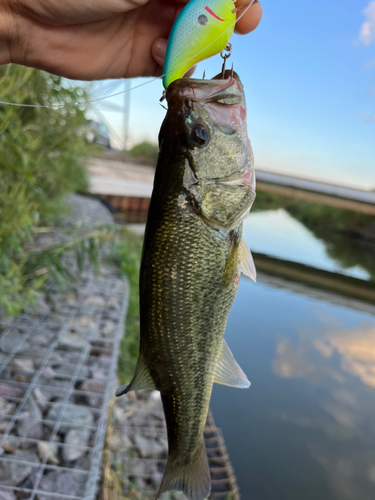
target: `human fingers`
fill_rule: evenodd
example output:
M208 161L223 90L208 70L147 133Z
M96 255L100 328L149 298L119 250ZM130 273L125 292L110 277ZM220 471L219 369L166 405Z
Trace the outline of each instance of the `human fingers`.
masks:
M159 38L153 43L151 51L153 57L158 64L162 67L164 66L165 56L166 56L167 44L168 43L167 39L161 38Z
M167 40L165 39L160 38L155 41L152 47L152 55L161 68L165 67L164 66L165 59L167 46ZM193 67L189 69L187 73L183 76L188 77L192 76L195 71L196 67L196 65L193 66Z
M19 0L13 3L12 10L16 16L21 16L41 22L45 24L59 26L77 24L85 24L110 18L114 16L122 14L143 6L149 2L149 0L65 0L62 3L61 0Z
M256 1L246 12L239 20L236 24L235 32L239 34L246 34L256 29L260 22L262 17L262 9L260 1ZM237 0L236 7L245 6L249 3L249 0ZM240 9L237 14L237 18L242 15L244 10Z

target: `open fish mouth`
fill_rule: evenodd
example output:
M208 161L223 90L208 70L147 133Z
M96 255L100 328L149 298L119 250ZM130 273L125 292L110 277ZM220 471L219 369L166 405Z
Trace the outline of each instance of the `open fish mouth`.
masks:
M224 75L221 73L210 79L182 78L173 82L168 88L166 95L168 103L173 102L173 97L176 96L188 98L201 102L216 102L224 104L237 104L243 100L243 87L239 76L236 72L229 70L225 70Z
M187 112L193 109L195 105L202 107L207 114L207 120L218 130L226 135L230 135L235 133L244 126L246 127L246 120L247 116L245 99L243 91L243 86L239 77L234 71L226 70L223 75L221 73L210 80L187 78L182 78L173 82L169 87L166 93L169 109L178 111L184 108Z

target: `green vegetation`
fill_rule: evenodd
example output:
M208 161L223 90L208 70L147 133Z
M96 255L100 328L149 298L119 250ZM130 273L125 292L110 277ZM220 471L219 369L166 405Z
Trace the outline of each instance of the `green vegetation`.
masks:
M56 108L30 108L0 105L0 308L10 315L16 313L31 300L35 291L44 284L44 276L38 273L38 269L31 275L26 270L28 258L28 247L41 225L50 225L64 209L62 198L66 193L86 189L87 181L82 161L89 149L79 133L86 122L84 114L87 99L85 90L81 87L67 83L59 77L50 75L44 72L13 65L0 68L0 100L21 104L33 104L38 103Z
M155 144L145 141L143 142L135 145L129 152L132 157L148 159L155 161L155 164L158 157L158 146Z
M139 351L139 279L140 263L142 247L142 238L129 231L125 231L121 240L118 244L115 259L120 266L120 271L128 277L130 288L130 292L126 323L126 332L121 344L121 353L118 366L118 374L121 384L125 384L129 382L134 373Z
M258 191L253 211L285 209L288 213L307 227L319 239L325 242L328 255L339 262L344 269L359 265L368 271L372 279L375 280L375 217L360 213L316 203L271 194ZM373 231L367 230L373 225Z

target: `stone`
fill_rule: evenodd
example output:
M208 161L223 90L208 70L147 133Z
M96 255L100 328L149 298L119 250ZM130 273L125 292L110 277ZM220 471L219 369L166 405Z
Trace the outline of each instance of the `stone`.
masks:
M151 392L150 397L151 400L157 402L161 401L161 393L159 391L155 390Z
M31 474L34 468L31 464L22 464L22 467L19 463L11 460L16 460L35 463L35 465L39 464L39 459L35 452L24 450L16 450L15 452L6 456L6 458L10 460L5 460L4 454L0 463L0 484L12 486L18 486Z
M120 309L120 305L119 301L117 297L113 296L114 297L110 297L106 305L106 309L114 310L118 310Z
M41 346L39 347L44 347L49 345L53 337L54 336L41 335L40 334L33 336L31 339L31 343L34 345Z
M39 490L47 492L57 492L62 495L76 496L80 497L84 495L86 475L75 472L61 471L52 471L42 477L39 487ZM49 495L38 493L38 500L50 500Z
M90 426L94 425L94 418L93 414L90 409L84 407L68 404L65 409L63 417L63 423L60 424L60 432L67 432L72 425L78 426ZM58 417L60 412L64 405L60 402L51 407L48 413L46 419L52 421L51 423L46 423L47 427L54 428L54 423Z
M85 339L81 338L77 333L73 332L65 332L59 339L59 349L67 351L82 351L86 346L87 348L87 343Z
M8 357L8 355L4 353L1 353L0 351L0 365L3 365L5 361Z
M3 434L7 430L9 423L9 421L5 420L4 421L0 421L0 434ZM1 451L1 447L0 449Z
M12 415L14 412L17 405L14 403L8 401L2 397L0 395L0 412L3 414L8 415Z
M87 449L81 448L84 446L88 446L91 434L90 430L85 428L73 428L67 432L64 439L64 444L68 446L62 447L62 457L64 461L69 463L76 461L82 457L83 455L87 453Z
M112 432L108 433L107 440L108 445L111 450L130 449L133 445L126 433L122 431L112 430Z
M7 353L8 354L17 350L17 349L20 345L21 344L23 339L23 335L20 334L12 331L12 332L5 336L0 342L0 349L3 353Z
M34 372L34 364L33 360L29 359L19 358L14 358L11 364L14 369L18 371L20 371L27 374L30 374Z
M112 336L116 329L117 325L114 322L107 320L101 330L102 333L105 337Z
M4 316L0 317L0 326L1 328L5 328L9 327L13 324L14 320L14 317L10 316Z
M45 315L49 313L50 308L42 296L38 296L34 304L33 311L38 315Z
M95 317L94 317L90 315L83 315L73 321L72 324L72 328L75 329L78 327L83 328L87 328L95 326L96 321Z
M88 338L89 337L93 337L95 334L97 330L96 326L82 327L76 326L74 329L74 333L75 333L80 337L84 339Z
M16 498L15 494L11 491L6 491L0 488L0 496L1 500L16 500Z
M39 406L43 411L50 407L48 404L51 400L56 398L59 393L63 398L64 392L53 387L35 387L33 390L33 394L35 399L38 403Z
M4 450L8 453L13 453L18 449L21 447L20 444L20 438L11 434L5 438L5 441L3 445Z
M80 391L88 392L90 394L86 394L82 397L85 403L90 406L96 407L100 407L102 403L103 399L103 395L105 388L105 383L99 381L90 379L86 379L82 384L80 388Z
M91 374L93 379L100 380L100 379L104 380L107 378L107 374L106 373L103 369L97 368L92 368L91 370Z
M96 225L107 224L113 224L113 217L107 207L99 200L81 195L73 194L75 195L68 195L65 199L68 205L72 207L70 214L64 214L64 225L69 226L73 226L77 224L77 221L81 221L84 227L92 227Z
M89 471L91 467L91 455L88 453L87 453L82 456L75 462L72 464L72 468L75 469L84 470Z
M48 382L48 380L52 380L54 379L56 375L54 370L49 366L47 366L43 371L41 375L41 380L46 379Z
M162 451L160 452L163 454L167 454L169 448L167 439L159 438L158 442L160 445Z
M129 466L129 472L137 476L141 476L149 474L150 470L149 471L150 468L148 463L142 460L138 459L134 459L130 461Z
M42 439L43 435L42 414L37 404L34 400L29 398L28 402L30 402L26 408L26 413L22 412L24 418L19 419L18 423L17 434L21 437L25 438Z
M37 442L37 449L38 455L41 461L43 461L48 451L48 456L47 463L50 464L55 465L59 465L58 450L58 446L54 444L48 445L50 444L42 441Z
M159 442L154 439L156 438L147 438L141 435L136 434L133 438L135 444L142 458L157 458L158 455L165 453L165 446Z
M55 374L55 378L66 377L67 377L71 378L75 368L70 364L58 364L53 367ZM85 378L89 377L90 371L89 367L83 365L80 370L79 375L80 377Z
M20 398L23 392L22 389L19 388L14 385L4 384L6 383L0 383L0 396L7 398L7 397L14 398Z
M105 303L105 301L102 296L91 295L93 296L88 296L84 301L83 303L86 304L91 304L99 307L103 307Z

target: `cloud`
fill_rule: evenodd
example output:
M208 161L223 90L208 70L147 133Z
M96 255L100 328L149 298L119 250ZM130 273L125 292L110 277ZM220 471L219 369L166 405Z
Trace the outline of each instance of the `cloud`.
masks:
M361 42L365 45L369 45L371 43L375 43L375 1L370 1L363 13L366 18L366 21L362 25L360 29L359 38Z

